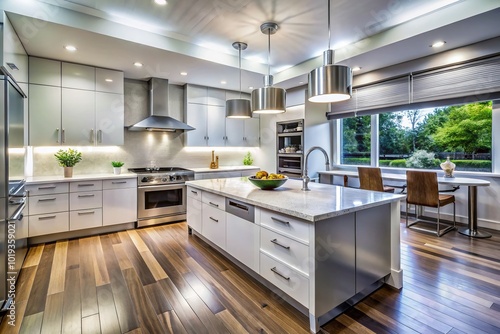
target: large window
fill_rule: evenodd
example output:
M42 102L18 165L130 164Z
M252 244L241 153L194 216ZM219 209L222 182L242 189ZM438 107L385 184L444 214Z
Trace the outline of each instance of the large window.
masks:
M371 116L359 116L361 117L346 118L342 120L342 149L341 162L342 164L357 165L371 165Z
M383 113L379 115L348 118L342 120L343 138L341 160L341 164L358 165L370 164L369 156L370 150L370 135L365 132L370 132L370 117L378 117L379 129L371 129L371 135L379 137L379 153L378 162L379 166L383 166L407 168L416 168L439 169L439 164L449 157L456 165L456 170L492 172L492 101L436 108L410 110L388 113Z

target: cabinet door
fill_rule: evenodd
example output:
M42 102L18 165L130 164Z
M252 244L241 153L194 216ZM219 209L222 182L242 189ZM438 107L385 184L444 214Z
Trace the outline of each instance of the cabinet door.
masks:
M62 78L61 83L62 87L69 88L81 89L86 90L95 90L95 68L90 66L62 62Z
M226 91L224 90L209 87L207 90L207 104L209 105L225 107L226 101Z
M29 84L29 133L30 145L35 146L50 146L59 145L61 141L61 87L56 87Z
M225 106L212 106L208 105L207 126L208 145L212 147L221 146L225 146L225 120L226 122L225 113Z
M225 250L226 244L226 229L225 212L219 209L204 203L202 205L202 226L201 230L202 235L215 244Z
M206 106L207 102L207 87L191 85L186 85L186 95L187 103L205 104Z
M253 147L257 147L260 146L260 119L258 118L252 118L248 119L245 119L244 122L245 144L245 146Z
M207 105L188 103L187 106L187 112L186 119L187 123L194 127L195 129L186 133L186 140L187 146L207 146Z
M226 251L242 263L254 271L259 273L259 233L260 227L253 223L226 212Z
M225 120L226 124L225 128L226 134L226 146L244 146L245 144L244 138L245 132L244 134L245 122L246 120L242 119L232 118L228 118Z
M133 222L137 221L137 188L129 188L125 189L113 189L103 190L103 226L119 224Z
M55 86L61 87L61 62L59 61L52 60L34 57L29 57L29 84L37 84Z
M120 94L105 93L101 92L96 92L95 95L96 103L95 107L96 127L96 141L98 145L124 145L124 96Z
M190 196L187 196L187 222L190 227L194 230L200 233L201 233L201 229L202 223L201 224L202 214L202 205L201 201L197 200L197 199Z
M124 76L123 72L119 71L110 70L106 69L96 68L95 71L96 81L96 85L95 90L100 92L104 92L120 94L124 95Z
M84 146L89 144L93 145L95 136L95 92L82 90L63 88L62 91L62 114L63 144L66 145L73 145Z

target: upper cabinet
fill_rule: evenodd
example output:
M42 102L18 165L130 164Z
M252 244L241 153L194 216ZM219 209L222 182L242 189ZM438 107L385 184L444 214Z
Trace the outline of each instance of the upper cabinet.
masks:
M85 65L67 63L34 57L30 57L29 73L30 77L29 118L30 145L35 146L72 145L84 146L101 145L123 145L124 139L124 107L123 84L123 72L97 68Z
M185 85L185 118L187 123L197 129L186 132L186 146L200 146L219 147L223 146L238 147L242 147L259 146L260 121L258 117L249 119L227 119L225 110L226 100L240 97L240 92L229 91L213 88L191 85ZM243 93L242 98L250 99L249 94Z

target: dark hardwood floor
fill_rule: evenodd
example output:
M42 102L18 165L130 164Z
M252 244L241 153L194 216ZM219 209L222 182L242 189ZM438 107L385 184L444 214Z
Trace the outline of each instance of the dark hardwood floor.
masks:
M186 223L172 224L35 246L30 250L18 282L16 305L16 327L11 327L5 320L0 326L0 333L197 333L308 333L308 319L266 288L216 252L199 238L188 235ZM404 270L404 287L401 291L385 286L343 314L322 327L324 333L500 333L500 232L492 231L493 237L489 239L470 239L453 231L440 238L405 228L402 223L401 230L402 266Z

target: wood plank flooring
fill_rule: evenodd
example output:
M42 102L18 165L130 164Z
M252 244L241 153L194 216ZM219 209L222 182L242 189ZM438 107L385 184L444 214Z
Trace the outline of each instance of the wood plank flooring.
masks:
M309 324L307 318L222 256L199 238L188 235L186 222L172 224L35 246L30 249L17 285L16 314L16 327L10 326L5 320L0 326L0 333L72 333L308 333ZM405 228L402 223L401 230L402 266L404 270L404 288L399 291L386 285L343 314L321 327L323 333L500 333L500 232L492 231L493 237L489 239L470 239L453 231L440 238Z

